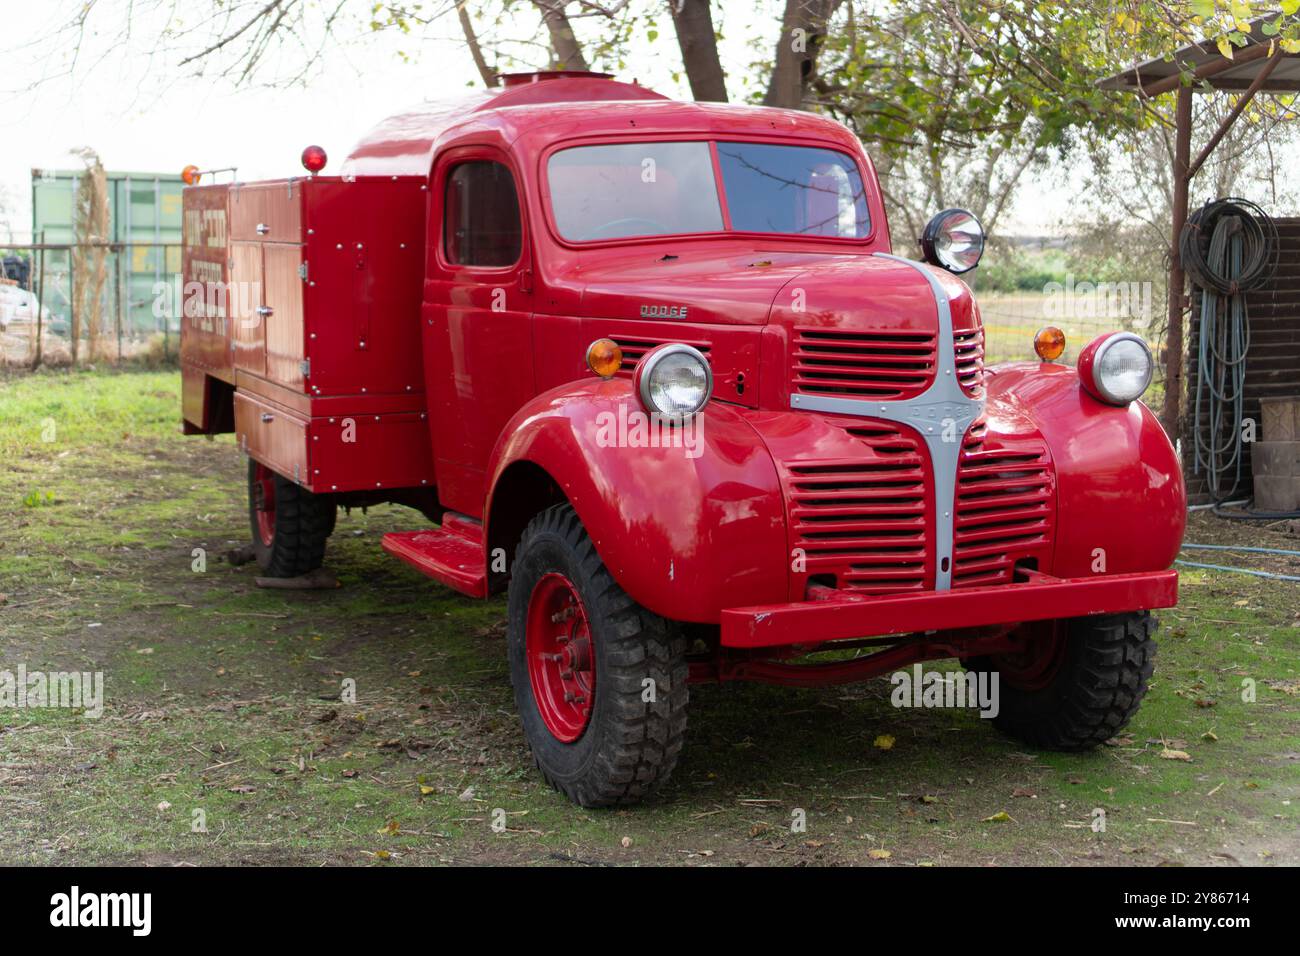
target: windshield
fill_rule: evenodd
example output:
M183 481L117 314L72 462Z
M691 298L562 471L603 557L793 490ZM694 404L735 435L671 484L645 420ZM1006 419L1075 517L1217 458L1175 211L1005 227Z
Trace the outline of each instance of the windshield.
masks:
M738 231L864 240L872 230L862 180L853 158L834 150L800 146L704 141L695 142L631 143L574 147L553 153L546 167L556 227L565 240L578 241ZM726 199L725 215L714 171L714 149Z

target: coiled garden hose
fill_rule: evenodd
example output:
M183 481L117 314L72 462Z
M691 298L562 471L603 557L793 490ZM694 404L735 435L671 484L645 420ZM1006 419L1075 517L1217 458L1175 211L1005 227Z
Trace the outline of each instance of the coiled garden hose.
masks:
M1214 200L1190 216L1180 236L1179 248L1182 264L1192 282L1201 289L1201 304L1194 420L1194 474L1204 471L1210 495L1217 504L1228 500L1241 483L1243 448L1242 426L1246 361L1250 346L1250 323L1245 294L1270 282L1277 271L1279 246L1276 224L1255 204L1241 198Z

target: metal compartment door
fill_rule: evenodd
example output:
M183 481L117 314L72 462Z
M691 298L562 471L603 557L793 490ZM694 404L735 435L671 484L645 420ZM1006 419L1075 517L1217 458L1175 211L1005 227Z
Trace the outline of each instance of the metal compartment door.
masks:
M302 245L268 243L263 246L263 297L265 308L265 376L272 381L302 391L304 386L303 368L304 346L303 281L299 271L302 260Z
M234 367L261 376L266 374L265 343L265 325L261 311L263 307L263 269L262 244L257 242L233 241L230 247L230 268L231 284L228 297L228 309L233 325L231 332L234 349Z

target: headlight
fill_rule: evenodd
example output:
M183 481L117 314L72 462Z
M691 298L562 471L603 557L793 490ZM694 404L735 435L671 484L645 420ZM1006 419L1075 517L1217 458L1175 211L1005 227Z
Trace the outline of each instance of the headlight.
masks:
M637 365L634 384L646 411L658 414L670 421L683 421L700 411L710 398L713 384L712 373L707 360L700 351L688 345L676 343L658 347L647 353Z
M923 256L926 261L939 266L955 274L961 274L969 271L979 264L985 245L985 234L979 220L971 213L959 207L940 212L929 221L921 238Z
M1130 332L1115 332L1096 338L1079 356L1078 369L1084 387L1098 399L1116 405L1126 405L1142 396L1151 382L1154 364L1150 349L1142 338Z

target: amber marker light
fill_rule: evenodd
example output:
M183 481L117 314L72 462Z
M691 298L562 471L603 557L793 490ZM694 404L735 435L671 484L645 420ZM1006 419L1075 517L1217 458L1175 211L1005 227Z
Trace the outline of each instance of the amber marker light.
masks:
M1058 328L1049 326L1040 329L1034 336L1034 350L1041 360L1045 362L1054 362L1064 354L1066 344L1065 334Z
M192 164L184 167L181 173L182 181L187 185L193 186L198 184L201 177L201 173L198 166Z
M615 342L607 337L593 341L587 349L586 360L588 367L595 373L605 379L613 377L622 367L623 355L621 347Z

